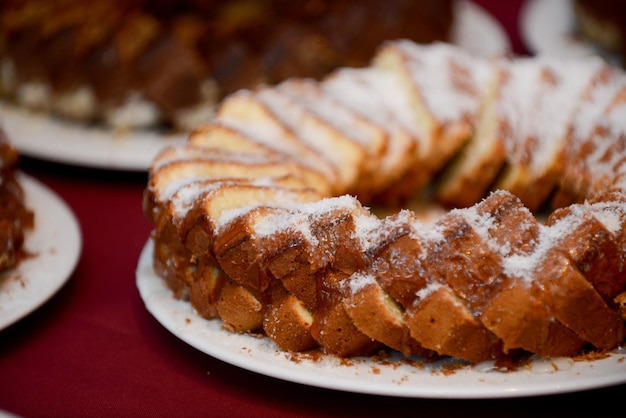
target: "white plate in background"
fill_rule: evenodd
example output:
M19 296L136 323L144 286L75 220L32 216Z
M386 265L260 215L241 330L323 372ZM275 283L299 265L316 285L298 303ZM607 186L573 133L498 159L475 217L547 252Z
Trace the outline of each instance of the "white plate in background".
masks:
M9 139L22 155L59 163L66 163L84 167L132 171L147 171L156 154L166 145L185 142L187 134L166 135L150 130L141 131L137 130L117 133L109 129L85 126L55 118L45 114L33 112L17 108L6 103L0 102L0 125L5 131Z
M519 25L522 39L528 50L532 53L538 55L542 54L565 58L580 58L598 54L614 65L620 65L619 57L606 53L582 37L577 32L577 25L571 0L527 0L524 5L521 12Z
M496 19L480 6L465 0L458 0L455 5L455 21L452 29L451 38L451 42L479 56L490 56L504 53L510 51L511 45L508 35L498 20Z

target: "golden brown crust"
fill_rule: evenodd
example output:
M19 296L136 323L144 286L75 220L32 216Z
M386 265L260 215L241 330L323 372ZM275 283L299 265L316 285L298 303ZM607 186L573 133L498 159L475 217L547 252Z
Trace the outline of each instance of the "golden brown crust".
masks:
M502 339L506 353L519 348L545 356L553 356L572 355L583 347L584 340L563 324L554 318L553 314L547 307L546 295L540 283L543 278L527 277L525 273L513 271L507 273L500 271L498 278L494 280L495 288L490 284L492 294L483 300L484 306L481 307L481 319L488 328ZM491 195L476 207L477 214L487 221L488 228L483 239L493 242L492 248L496 248L502 258L499 264L502 268L506 257L527 256L535 251L541 239L541 229L539 224L518 198L508 193L500 192ZM525 263L532 263L531 258Z
M381 342L375 340L361 331L346 312L341 295L340 282L348 276L341 273L329 273L317 275L318 305L310 330L313 337L324 349L328 353L343 357L370 355L383 346Z
M404 320L404 309L385 292L375 280L360 291L349 294L343 298L343 305L344 309L358 329L371 338L384 344L388 347L398 351L407 356L415 356L429 357L432 353L425 349L410 335L409 330Z
M578 334L583 340L588 341L600 350L609 350L617 346L624 338L624 324L618 317L614 311L610 309L590 284L574 266L564 256L554 255L556 256L548 256L544 266L539 269L547 296L544 300L557 319Z
M290 83L239 93L226 102L212 129L197 129L187 147L219 147L218 137L234 139L223 147L236 155L259 154L259 166L249 171L214 159L216 166L227 167L228 176L187 182L185 172L211 173L190 154L182 163L165 164L167 150L154 166L146 206L156 228L158 272L171 279L174 290L190 289L198 311L209 317L215 313L232 329L240 332L264 330L282 350L305 350L316 345L337 356L367 355L383 347L422 357L446 355L474 362L511 358L524 351L544 356L575 356L584 346L607 352L624 341L623 295L626 290L626 163L623 126L619 123L626 109L621 90L611 86L626 85L624 73L612 73L616 82L594 83L606 75L606 65L597 61L570 63L571 75L556 63L537 59L481 61L475 69L466 54L461 59L450 46L413 47L410 43L386 44L382 59L363 73L349 72L319 82ZM406 210L379 218L352 196L327 196L363 189L362 196L383 197L378 187L391 187L390 197L403 190L397 179L410 176L409 189L426 179L431 183L453 154L471 150L481 134L478 159L461 165L460 177L448 191L464 186L473 175L482 183L509 184L522 198L502 189L482 197L486 189L480 188L465 208L451 210L433 224L420 221L415 213ZM415 154L403 155L409 136L396 135L400 142L393 152L362 126L351 131L339 128L356 115L371 115L382 110L380 106L358 107L361 99L344 100L351 113L339 109L338 92L359 86L375 98L374 80L392 88L383 100L395 113L390 129L428 136L415 141ZM312 187L313 176L287 179L273 163L282 154L296 167L309 166L307 158L325 162L323 186ZM543 205L554 186L565 191L559 198L588 197L588 202L554 212L542 225L530 211ZM492 80L500 65L508 69L493 89L470 95L472 80ZM436 90L427 92L429 75L452 66L455 71ZM574 181L571 167L584 167L580 182ZM581 109L596 115L590 120L579 119ZM446 94L460 102L456 108L442 98ZM558 183L552 174L561 172L569 180ZM336 102L318 97L331 91ZM489 173L475 172L472 168L489 166ZM586 148L566 153L564 145ZM403 175L388 165L397 160ZM527 96L518 94L531 86L535 91ZM538 86L549 88L552 94L542 95ZM325 146L331 137L342 146ZM388 77L401 77L404 82L390 83ZM544 79L529 87L522 81ZM571 91L558 90L561 85L571 86ZM476 123L486 125L472 133ZM419 189L426 197L433 190ZM461 93L457 76L464 80ZM368 184L374 173L381 177Z
M443 286L432 293L406 313L405 320L410 330L411 334L422 346L440 354L477 362L502 357L502 342L496 336L486 329L484 325L465 308L449 288Z
M256 298L250 291L239 285L231 281L227 280L224 284L217 302L216 307L218 313L226 328L236 332L243 332L256 331L262 328L265 314L267 306Z
M626 274L619 266L624 265L624 256L618 236L612 232L593 214L595 205L592 204L583 214L572 214L573 207L564 208L553 212L546 221L546 225L553 225L560 221L565 222L568 217L577 217L580 222L572 222L568 231L557 244L556 248L560 249L591 284L598 294L608 303L626 286ZM623 218L623 213L616 214Z
M572 356L581 350L585 343L576 333L559 322L552 319L549 311L540 297L525 287L517 285L513 286L498 294L492 301L481 317L482 322L502 339L504 343L504 349L507 353L519 348L547 357Z
M297 298L291 294L287 293L281 297L274 300L265 317L263 327L264 331L275 343L282 350L294 352L304 351L316 347L319 343L311 336L310 329L313 319L311 314Z
M217 308L221 295L224 284L227 279L224 273L218 265L210 265L206 263L199 263L197 270L194 275L194 279L189 288L190 302L192 306L198 315L206 319L217 318L220 314Z

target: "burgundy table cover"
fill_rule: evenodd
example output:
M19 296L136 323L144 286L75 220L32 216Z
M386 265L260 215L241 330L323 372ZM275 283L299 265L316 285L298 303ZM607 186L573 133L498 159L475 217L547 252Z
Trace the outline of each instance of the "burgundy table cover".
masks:
M72 208L80 223L83 236L82 254L75 271L62 289L36 311L0 332L0 411L27 417L122 416L243 416L247 417L384 416L418 416L422 417L473 416L489 417L514 416L603 416L624 414L623 398L626 393L626 385L569 394L510 399L460 400L417 399L376 396L335 391L291 383L256 374L224 363L200 352L184 343L158 323L146 309L136 287L135 270L140 252L152 228L142 214L142 194L147 178L146 173L132 173L74 167L23 158L22 169L57 193ZM477 2L498 19L508 32L514 52L525 53L518 31L518 19L523 0L481 0Z

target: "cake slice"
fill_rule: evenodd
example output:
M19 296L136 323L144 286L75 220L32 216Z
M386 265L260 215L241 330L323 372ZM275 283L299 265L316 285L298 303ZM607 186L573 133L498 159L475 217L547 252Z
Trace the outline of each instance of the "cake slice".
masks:
M579 99L569 130L569 138L570 146L567 152L567 166L558 181L558 188L551 202L553 208L563 207L573 203L581 203L590 192L594 167L590 160L598 145L594 138L605 130L599 120L611 109L611 105L626 86L626 77L624 73L606 65L601 71L597 73Z
M222 226L215 244L215 252L218 260L227 273L234 277L240 277L248 286L262 290L269 279L274 278L280 280L286 289L303 302L307 309L315 311L317 304L317 290L315 279L317 272L326 268L332 263L334 269L347 271L355 269L361 255L356 249L357 241L343 243L337 238L355 233L359 223L371 222L375 225L375 217L367 212L355 198L346 196L335 198L329 198L292 208L268 205L261 206L241 214Z
M226 282L230 280L219 266L209 257L202 259L196 256L190 256L190 260L193 260L191 271L192 276L187 287L189 302L197 314L203 318L211 319L220 317L220 311L218 311L218 303L222 300L226 299L226 295L221 294Z
M288 291L299 299L312 314L311 335L327 352L341 356L363 355L368 354L381 346L380 342L374 340L359 330L345 311L342 301L342 283L350 275L364 265L369 246L367 231L371 231L379 225L378 219L370 213L355 199L348 196L343 196L300 207L298 216L303 220L295 222L293 229L300 230L301 239L269 258L267 267L272 276L280 280Z
M198 147L220 149L235 154L240 153L251 157L258 154L260 161L268 158L276 160L282 159L290 168L291 174L301 176L307 186L329 196L334 191L333 176L324 170L324 164L314 167L315 157L310 162L303 158L285 153L284 149L278 150L281 145L281 138L272 141L271 145L265 144L260 135L260 129L253 138L235 127L228 126L216 121L209 124L204 125L191 133L189 143Z
M349 288L343 301L343 307L355 326L366 335L379 342L408 356L416 355L423 356L426 351L411 337L404 321L404 310L378 283L375 276L367 273L358 272L349 277Z
M406 178L410 178L423 171L429 174L424 180L424 185L456 154L472 135L485 90L492 75L492 68L483 60L475 59L463 51L451 45L440 43L428 45L419 45L403 40L384 43L373 59L372 66L392 73L397 77L402 89L408 96L409 109L413 111L411 123L422 131L419 161L416 164L415 172L407 173Z
M506 69L500 64L501 60L493 60L494 75L486 87L484 97L476 121L475 129L469 141L443 170L435 186L435 199L448 208L458 207L468 207L479 201L485 195L502 168L506 160L506 151L504 143L504 139L511 128L499 115L500 98L504 85L509 81Z
M268 307L252 294L248 289L235 283L230 280L226 280L221 290L219 298L216 303L216 310L225 328L231 331L241 333L259 331L262 329L264 317Z
M215 179L231 179L266 180L268 184L285 184L290 183L303 189L309 185L306 173L301 175L301 168L282 155L269 153L235 151L219 148L212 148L188 144L181 147L165 147L155 158L150 170L149 182L146 189L147 197L152 206L167 201L178 188L187 183Z
M266 293L271 286L264 288L252 286L241 277L228 274L223 268L215 254L216 237L220 236L220 231L238 217L264 206L290 208L300 203L319 200L319 194L308 189L287 188L276 186L261 185L254 182L238 181L217 181L194 182L183 186L172 196L172 203L169 209L171 219L168 224L173 225L181 242L189 251L189 263L194 267L193 271L209 273L189 283L192 292L191 299L202 299L206 294L219 296L214 304L209 304L204 308L210 312L216 311L220 318L232 329L239 332L251 331L261 329L267 308ZM198 297L194 296L193 291L199 292ZM242 308L236 309L239 304Z
M295 101L322 124L339 135L348 139L362 149L364 159L355 193L362 201L367 199L381 189L387 184L385 174L380 172L380 165L388 146L388 136L385 129L376 125L369 120L334 98L321 88L320 83L311 79L291 79L278 84L275 88L281 93L285 94Z
M265 292L274 284L275 279L284 287L280 280L281 276L272 271L272 260L285 252L295 251L299 248L309 245L308 241L312 239L309 228L303 223L307 220L297 211L292 211L287 208L268 206L259 206L234 218L221 228L215 242L214 249L216 257L221 266L230 276L237 277L239 283L257 291ZM307 309L314 309L317 303L316 288L314 281L310 280L301 288L292 288L287 282L287 287L298 300L302 300ZM275 267L280 271L281 263L274 260ZM287 261L285 269L292 267L291 263Z
M274 111L259 99L256 93L246 90L242 90L229 96L221 102L212 123L218 123L238 133L231 144L225 146L230 147L241 142L241 138L267 149L286 155L297 163L323 175L333 187L333 193L341 193L343 189L339 189L342 185L339 181L339 169L327 157L328 150L321 150L311 144L301 141L290 128L280 121ZM217 140L219 144L229 143L221 137L213 138L193 138L196 136L193 132L189 141L193 142L202 139L204 143L213 139Z
M328 351L340 355L366 354L380 345L361 333L351 322L341 304L339 284L341 279L361 266L363 244L358 244L358 239L350 237L363 227L363 223L375 225L375 217L365 210L355 198L344 196L301 205L293 209L267 208L259 207L235 218L223 227L215 244L216 258L225 272L238 280L240 284L252 289L275 296L275 289L283 287L290 296L279 297L276 309L271 308L265 318L265 327L271 328L272 338L277 344L288 345L295 344L288 335L281 334L290 330L289 325L276 323L281 316L292 315L304 326L303 318L307 318L307 312L313 317L309 326L311 337Z
M273 277L267 270L267 260L277 253L283 251L294 243L305 238L295 226L286 219L296 218L289 208L271 205L263 205L240 214L221 227L216 237L214 245L215 256L221 267L229 276L234 277L240 284L259 292L266 292L272 285ZM271 228L272 234L264 234L265 228Z
M623 176L626 171L625 159L626 147L626 126L624 122L626 115L626 86L623 86L608 104L604 112L599 119L593 134L587 142L587 149L592 151L588 153L585 159L585 168L584 172L588 187L588 196L595 196L601 194L610 187L617 187L618 178Z
M328 268L350 274L362 266L364 254L361 250L364 244L360 241L358 231L363 228L375 228L378 224L377 218L368 211L355 199L349 196L341 197L328 199L309 205L300 206L295 221L288 221L292 225L288 231L296 231L296 240L282 251L278 252L268 259L267 267L273 276L279 279L288 290L302 300L311 311L315 312L318 307L318 273L324 273ZM264 234L272 235L275 231L271 227L265 230Z
M490 297L482 300L480 311L480 319L487 328L502 339L504 351L508 353L521 349L545 356L570 356L576 354L584 344L584 340L557 319L544 301L543 291L539 286L535 287L532 277L535 273L532 267L533 257L541 237L541 227L533 215L522 203L519 198L506 191L496 191L479 204L465 211L465 219L500 258L499 276L490 279Z
M208 179L180 183L176 189L171 191L169 199L156 205L151 214L154 224L155 253L154 262L155 270L163 276L176 297L196 300L193 291L216 296L219 292L222 272L214 257L213 248L216 230L220 228L220 222L228 222L229 216L236 216L263 204L294 206L298 202L316 200L320 198L319 194L307 188L302 188L299 182L291 183L279 181L271 185L266 181L243 178L226 180ZM214 315L215 306L211 304L198 309Z
M332 270L322 274L317 283L319 296L316 310L310 330L313 337L324 349L326 353L342 357L346 357L370 355L384 347L382 343L372 338L367 334L362 332L356 325L345 309L342 299L342 283L350 276L340 271Z
M590 283L606 303L610 306L615 306L614 298L626 289L625 254L621 239L624 232L626 217L623 195L604 196L601 200L574 205L554 211L547 219L546 225L557 228L561 225L566 226L562 228L563 234L555 243Z
M510 279L486 307L481 318L485 324L504 340L506 350L517 346L544 356L575 355L587 341L602 350L615 345L622 336L622 328L616 316L557 244L572 226L566 222L545 227L537 223L528 210L517 209L517 216L510 219L502 218L505 222L491 220L485 227L503 255L504 274ZM519 246L512 246L510 242L502 242L502 236L512 237L526 235Z
M304 202L311 202L319 200L321 196L316 192L310 189L294 188L268 185L263 182L251 181L251 182L232 180L215 181L209 180L189 184L182 187L174 194L171 201L172 223L178 227L182 236L186 236L188 226L200 224L204 227L209 236L213 236L226 225L239 216L261 206L266 206L292 208ZM212 252L214 248L207 248L207 250Z
M276 288L274 293L278 293L272 297L272 302L265 316L263 324L263 328L266 334L280 349L291 352L301 352L318 346L317 342L312 336L310 330L313 320L313 315L304 305L301 301L284 289Z
M370 265L354 274L346 284L345 307L356 325L370 336L403 353L430 357L434 355L451 356L470 361L479 361L502 357L501 341L486 328L469 308L467 304L446 281L445 273L449 265L437 265L438 255L445 250L447 236L445 219L434 225L426 225L416 220L414 215L402 212L395 217L397 221L403 219L387 241L378 246ZM382 330L388 326L388 334Z
M568 131L579 99L592 82L594 77L601 73L606 65L601 59L568 62L563 60L519 58L510 62L508 69L510 81L504 85L499 106L502 116L511 128L504 142L506 148L507 164L495 183L494 188L508 190L520 198L533 213L541 208L553 191L564 169L568 140Z
M290 225L289 230L298 232L287 234L297 239L268 257L267 268L273 277L281 281L285 288L293 295L312 313L311 335L327 352L343 356L368 354L382 346L379 342L371 338L357 327L347 313L342 302L343 284L347 277L364 265L373 244L370 239L371 233L380 226L379 220L368 212L355 198L344 196L301 206L295 218L288 216L282 221ZM265 234L261 230L261 235L282 236L276 233L275 227L270 227ZM271 222L275 225L281 225L281 222Z
M372 244L370 262L363 268L351 275L343 284L344 289L343 302L345 310L359 330L373 339L408 356L415 355L429 358L435 353L422 347L411 335L404 318L406 308L412 305L418 292L425 286L426 280L423 273L423 265L421 258L423 251L418 241L410 236L416 220L415 215L408 211L402 211L397 214L384 218Z
M380 160L377 170L380 179L374 183L375 189L379 198L389 190L392 184L398 187L399 181L419 157L421 136L425 135L420 126L413 123L412 115L408 106L408 96L404 92L394 75L386 71L371 67L358 69L343 68L331 73L320 82L320 88L332 98L386 132L388 139L384 154ZM412 194L416 187L403 181L402 186L409 192L405 194ZM424 179L417 179L416 184L423 186Z
M558 251L553 251L538 268L538 274L545 279L542 283L546 292L545 301L555 317L562 323L571 329L584 340L589 342L597 349L601 351L611 350L623 341L625 332L623 320L609 307L592 286L566 256L561 253L554 255ZM567 299L562 297L564 290L568 295Z
M270 110L275 117L276 122L290 132L302 143L314 150L334 168L338 175L339 188L345 192L354 192L357 187L358 178L364 170L366 152L364 148L356 141L337 128L327 123L298 100L276 88L268 87L261 87L254 92L254 97Z
M416 300L407 311L407 322L411 331L411 335L425 347L444 355L448 355L475 362L500 358L504 356L501 339L479 320L486 300L489 300L501 279L499 259L488 246L484 238L473 229L465 219L463 211L452 211L439 220L434 226L422 228L423 232L415 231L419 237L422 233L422 245L424 252L422 259L426 285L418 291Z

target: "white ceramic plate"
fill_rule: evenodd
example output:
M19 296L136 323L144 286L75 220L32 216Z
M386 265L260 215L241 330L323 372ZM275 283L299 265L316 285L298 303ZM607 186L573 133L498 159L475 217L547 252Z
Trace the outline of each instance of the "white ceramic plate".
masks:
M520 30L523 41L530 52L538 55L543 54L566 58L576 58L594 55L601 55L610 62L617 65L620 58L608 55L589 42L577 35L576 22L571 0L528 0L523 6L520 16Z
M14 269L0 275L0 331L27 315L42 305L64 285L71 275L79 259L82 248L82 236L78 222L71 210L61 198L45 186L30 176L20 173L19 180L24 190L28 207L32 209L35 215L35 227L25 235L25 248L32 256L26 258Z
M151 131L135 131L118 134L106 129L86 127L52 118L48 116L24 111L0 102L0 123L4 128L14 144L23 155L61 163L65 163L88 167L134 171L147 171L154 157L163 146L178 142L183 142L186 138L186 134L166 135ZM460 0L457 6L457 17L452 37L455 43L477 54L486 55L502 52L510 48L508 37L500 25L480 7L465 0Z
M165 146L186 140L186 134L166 135L151 131L132 131L118 133L102 128L89 127L53 118L44 114L25 111L0 101L0 124L12 142L22 155L59 163L66 163L86 167L133 171L146 171L159 150Z
M455 6L455 20L451 35L451 42L479 56L490 56L504 53L510 51L511 47L510 41L506 32L499 22L485 10L477 4L464 0L458 0Z
M160 277L156 276L152 268L153 242L149 240L141 253L136 273L138 289L147 309L164 327L186 343L211 356L233 365L264 375L306 385L351 392L402 397L443 398L499 398L554 394L598 388L626 382L626 349L621 349L601 360L576 362L570 359L534 360L529 367L512 372L497 372L491 363L483 363L471 367L451 360L428 364L420 363L410 363L394 356L384 361L361 358L345 361L332 356L325 356L315 360L299 355L293 356L277 349L270 339L232 333L222 329L220 320L205 320L196 314L189 303L175 299ZM462 367L451 372L450 368L458 365Z

